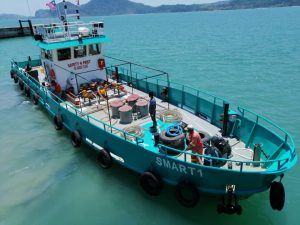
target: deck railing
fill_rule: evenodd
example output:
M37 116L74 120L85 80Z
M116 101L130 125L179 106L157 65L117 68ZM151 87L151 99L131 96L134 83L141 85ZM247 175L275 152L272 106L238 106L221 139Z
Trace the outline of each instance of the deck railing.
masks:
M13 60L11 62L11 68L22 76L32 88L32 90L36 93L39 91L43 92L46 96L46 101L47 99L49 94L53 95L57 102L57 106L62 107L66 109L70 112L76 115L80 115L81 118L94 125L97 123L100 125L99 128L104 130L110 132L118 137L131 142L132 138L138 146L139 145L145 141L141 138L125 131L110 125L87 114L81 111L77 108L67 103L63 100L49 91L46 87L42 85L36 80L27 73L23 68L18 66L18 63ZM112 131L116 131L124 135L121 136L117 135ZM48 102L44 102L45 105ZM27 63L26 61L25 66Z
M177 83L167 81L162 79L148 78L138 73L131 70L132 65L130 63L130 70L123 67L120 68L120 79L135 88L145 92L153 91L157 97L160 97L160 90L164 87L168 87L169 95L168 101L172 104L176 105L206 119L214 125L221 126L221 122L219 120L223 112L223 104L228 101L203 91ZM296 155L295 144L290 134L269 120L251 111L241 107L238 107L239 115L242 118L253 121L254 125L246 143L248 147L254 134L255 126L260 125L279 138L282 142L273 153L279 152L286 144L291 154L291 158L285 158L273 159L272 156L265 160L258 161L234 160L223 158L217 158L205 155L200 155L189 152L171 148L171 147L160 145L159 146L184 155L184 161L186 161L186 155L194 155L209 159L240 164L240 171L242 171L245 164L250 165L260 164L266 167L274 163L277 163L277 170L280 170L288 161L293 159ZM98 124L100 128L128 141L134 140L137 145L143 142L143 138L138 137L127 132L105 123L81 111L77 108L56 97L60 106L65 108L76 115L80 115L84 119L93 125ZM17 64L13 59L12 64L12 68L24 75L35 88L43 88L44 93L48 93L48 90L40 85L36 80L31 77L19 67L24 67L27 63L26 61ZM113 65L106 68L108 75L112 76L114 66ZM123 134L122 137L115 134L117 132ZM275 131L281 131L281 134Z
M77 21L75 22L68 22L65 24L60 23L44 24L39 24L34 26L35 30L35 34L41 35L42 36L44 40L53 41L58 38L63 38L70 39L71 37L88 36L97 36L104 35L103 29L104 25L104 23L103 22L99 22L93 21L88 23L80 22L82 21Z
M253 168L257 167L258 165L262 167L266 164L270 164L277 163L277 169L275 170L281 170L285 164L287 164L290 159L289 157L279 159L271 160L262 160L258 161L248 160L236 160L232 159L224 158L213 157L208 155L203 154L203 155L191 152L186 149L183 150L175 149L171 147L160 144L158 146L160 150L160 153L164 154L166 157L170 157L173 158L172 156L168 156L168 151L175 152L179 154L183 154L184 156L184 160L182 161L190 163L192 163L187 161L187 155L192 156L201 157L203 161L205 159L209 160L222 162L225 166L226 163L234 163L239 167L238 171L243 172L246 164L248 166L253 165ZM222 170L227 170L227 168L219 167L214 167L214 168ZM246 171L249 172L257 172L257 170L253 169L252 171L247 169ZM236 170L233 167L232 170ZM206 167L211 167L210 165ZM201 165L204 166L206 165Z
M293 139L289 133L268 119L264 117L259 115L252 111L241 107L238 107L238 111L239 111L241 115L240 116L249 120L253 121L254 123L252 130L253 131L254 131L255 126L260 125L266 129L266 130L275 135L280 139L282 140L282 144L278 147L277 151L274 151L275 154L278 151L286 144L289 148L291 155L293 158L296 154L295 144ZM254 134L254 132L251 132L249 136L246 145L246 147L248 147L252 138ZM269 157L272 158L272 157L273 156Z

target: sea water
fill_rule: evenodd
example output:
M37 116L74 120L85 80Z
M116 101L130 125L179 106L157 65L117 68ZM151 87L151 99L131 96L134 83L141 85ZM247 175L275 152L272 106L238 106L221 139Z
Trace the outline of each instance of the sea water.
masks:
M39 107L32 104L12 81L9 75L11 58L34 56L39 54L37 47L33 46L31 37L0 40L0 221L0 225L77 224L203 224L228 224L232 225L273 224L296 224L299 219L300 195L299 164L285 175L283 181L286 192L286 207L280 212L272 210L269 205L268 192L260 193L240 202L244 211L242 216L217 215L216 206L220 201L219 197L203 195L197 207L192 209L185 209L177 203L174 197L174 188L166 185L161 195L157 197L152 197L145 194L139 185L139 175L115 164L110 170L102 170L96 165L95 154L87 145L75 150L71 145L68 131L55 131L50 117ZM160 14L112 16L104 18L106 34L112 38L112 42L105 46L105 53L110 56L122 58L169 72L171 80L196 88L203 89L226 99L234 105L244 106L270 119L290 132L295 141L296 145L300 147L300 8L287 8ZM1 26L10 26L13 21L0 21Z

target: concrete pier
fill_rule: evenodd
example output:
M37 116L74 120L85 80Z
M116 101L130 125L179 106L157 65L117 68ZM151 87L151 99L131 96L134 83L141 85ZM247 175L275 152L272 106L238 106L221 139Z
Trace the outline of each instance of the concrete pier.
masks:
M33 36L33 30L32 25L30 20L19 20L20 27L5 27L1 28L0 26L0 39L9 38L19 37L26 36ZM28 23L28 26L23 26L24 21L25 22Z
M31 31L29 27L23 27L23 33L22 30L20 27L10 27L8 28L0 28L0 39L6 38L10 38L26 36L31 36Z

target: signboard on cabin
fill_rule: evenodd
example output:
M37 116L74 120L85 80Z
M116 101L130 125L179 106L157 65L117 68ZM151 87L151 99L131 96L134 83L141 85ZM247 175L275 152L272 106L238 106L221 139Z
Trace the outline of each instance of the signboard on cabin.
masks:
M70 63L69 62L68 67L73 69L74 70L79 70L88 68L91 62L91 60L82 60L82 61Z

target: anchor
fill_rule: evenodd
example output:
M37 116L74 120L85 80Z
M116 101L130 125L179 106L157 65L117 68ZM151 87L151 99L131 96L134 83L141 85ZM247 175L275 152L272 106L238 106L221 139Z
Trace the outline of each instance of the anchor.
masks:
M222 197L222 204L219 204L217 208L217 212L220 214L223 213L231 215L237 213L235 214L241 215L242 213L242 207L238 203L237 197L235 193L235 189L236 189L235 185L229 184L227 186L226 184L226 189L225 193Z

